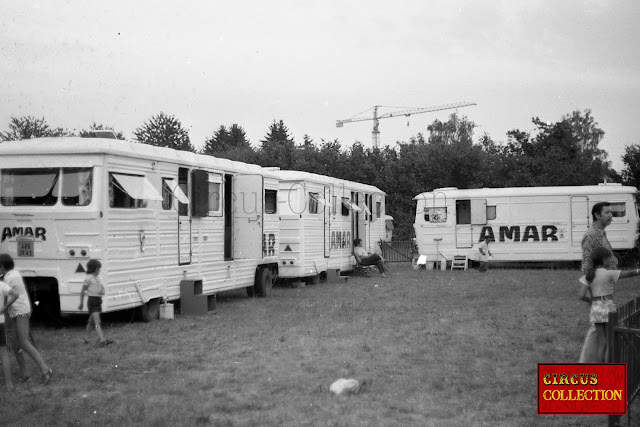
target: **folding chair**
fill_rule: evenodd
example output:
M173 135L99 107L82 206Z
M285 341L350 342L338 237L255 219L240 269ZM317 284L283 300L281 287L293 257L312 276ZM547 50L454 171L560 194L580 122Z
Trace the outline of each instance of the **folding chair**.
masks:
M358 262L356 257L352 255L353 274L368 277L371 270L371 267L376 267L374 266L365 266L361 264Z

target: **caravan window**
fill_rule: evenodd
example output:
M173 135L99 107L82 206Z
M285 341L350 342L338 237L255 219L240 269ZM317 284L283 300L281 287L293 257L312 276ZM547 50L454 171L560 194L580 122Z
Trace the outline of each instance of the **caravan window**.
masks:
M0 182L0 202L5 206L51 206L56 204L58 199L59 168L41 168L39 169L8 169L2 170Z
M487 206L486 209L486 220L495 220L496 218L496 206Z
M149 200L163 201L163 197L144 176L132 175L116 173L109 173L109 206L113 208L147 208Z
M438 208L434 207L430 208L425 206L424 211L424 216L425 222L436 223L443 223L447 221L447 207L441 207Z
M222 175L214 173L209 173L208 198L209 196L209 209L208 216L218 216L222 215L222 208L221 204L222 196Z
M610 207L612 212L612 216L615 217L622 217L626 216L626 203L624 202L615 202L610 204Z
M173 202L173 198L172 189L170 184L174 180L170 178L162 178L162 199L163 197L162 206L162 210L168 210L172 208Z
M273 214L277 212L277 191L275 190L265 190L265 213L268 214Z
M318 204L319 194L310 192L309 195L309 213L316 214L318 213Z
M342 200L342 216L348 216L351 209L351 204L348 198L343 197Z
M62 204L68 206L86 206L91 203L92 195L92 168L62 168Z

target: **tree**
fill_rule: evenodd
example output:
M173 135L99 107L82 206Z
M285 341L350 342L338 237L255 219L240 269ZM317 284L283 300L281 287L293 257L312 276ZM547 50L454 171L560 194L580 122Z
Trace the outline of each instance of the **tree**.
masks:
M457 113L452 113L446 122L441 122L437 119L430 125L426 128L430 133L428 141L430 144L445 145L471 146L473 142L473 131L476 126L474 122L468 120L466 116L459 117Z
M37 118L30 116L16 117L12 116L10 120L9 129L8 131L0 133L0 140L3 141L18 140L43 137L69 136L73 133L61 128L51 129L44 118Z
M319 162L318 149L309 135L305 134L303 137L303 143L296 147L294 162L294 169L297 170L316 173L320 173L319 170L320 165Z
M566 185L582 185L597 184L607 178L613 178L618 175L610 167L610 163L606 161L606 153L598 149L592 144L587 148L579 141L574 124L569 120L565 120L555 123L544 123L538 117L531 119L537 129L534 136L518 130L508 132L509 140L503 151L502 165L499 171L504 180L503 186L543 186Z
M633 144L625 147L625 154L621 157L625 166L622 172L622 179L624 184L633 186L637 188L640 186L640 144Z
M116 139L121 140L125 140L124 136L122 132L117 132L110 126L105 126L101 124L96 124L95 122L91 124L88 130L84 130L84 129L80 131L80 137L85 138L100 137L102 136L94 131L112 131Z
M605 133L603 130L598 127L598 124L593 117L590 109L585 109L584 112L575 109L571 114L567 114L562 117L562 122L567 123L570 127L578 145L583 150L590 150L592 153L599 154L598 145Z
M205 144L202 151L202 154L210 155L214 155L226 152L229 147L229 132L225 126L221 125L214 133L212 137L206 139Z
M134 131L135 138L138 142L161 147L166 147L183 151L196 152L190 141L187 130L183 128L181 122L173 116L166 115L164 112L160 112L157 116L155 116Z
M270 127L265 139L261 141L262 144L259 153L259 161L261 166L274 166L283 169L291 169L294 167L295 153L295 143L293 139L289 134L289 130L280 119L279 123L274 120Z
M214 132L213 136L209 138L205 141L205 145L202 151L202 154L210 155L221 158L226 158L231 160L242 161L246 163L255 163L256 159L256 155L254 150L246 136L245 130L237 124L233 124L229 129L222 125Z

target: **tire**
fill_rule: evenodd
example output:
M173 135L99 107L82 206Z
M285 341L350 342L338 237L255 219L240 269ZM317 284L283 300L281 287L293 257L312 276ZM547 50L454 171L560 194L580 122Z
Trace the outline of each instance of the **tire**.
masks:
M273 275L270 269L265 267L260 267L256 275L255 288L255 292L258 297L266 297L269 289L273 283Z
M151 322L159 318L160 298L155 298L157 299L152 299L145 304L137 308L138 315L141 320L146 323Z

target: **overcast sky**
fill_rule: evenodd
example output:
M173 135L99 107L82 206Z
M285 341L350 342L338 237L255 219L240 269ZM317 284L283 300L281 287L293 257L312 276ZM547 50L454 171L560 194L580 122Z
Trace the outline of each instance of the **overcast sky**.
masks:
M640 144L640 2L632 0L548 1L401 1L157 1L0 1L0 130L6 130L11 116L43 116L52 127L87 129L92 122L109 125L131 138L134 130L160 111L173 115L189 130L192 143L199 149L220 125L243 125L253 145L259 145L273 120L283 120L298 144L306 133L317 143L338 138L344 148L358 140L371 147L372 121L351 123L336 129L336 122L378 105L400 107L424 107L466 101L478 104L458 110L477 124L476 139L486 131L495 141L504 141L510 129L532 130L531 117L553 122L576 109L590 109L606 136L601 143L618 171L625 145ZM434 119L446 120L453 110L380 120L381 145L393 145L423 131Z

